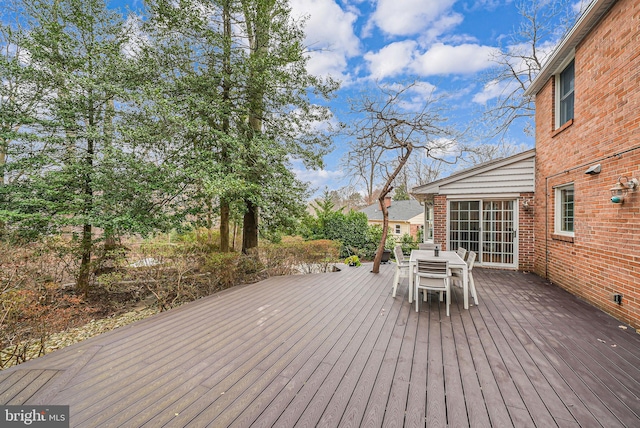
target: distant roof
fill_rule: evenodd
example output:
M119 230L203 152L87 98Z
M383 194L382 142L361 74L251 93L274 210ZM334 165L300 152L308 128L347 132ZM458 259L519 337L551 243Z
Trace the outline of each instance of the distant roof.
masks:
M423 208L419 201L411 199L413 200L404 200L396 201L392 200L391 205L388 209L389 215L389 221L407 221L423 212ZM374 203L359 211L366 214L369 220L376 220L383 221L383 216L378 202Z
M564 60L573 55L575 48L586 36L601 19L609 9L617 0L593 0L564 38L560 42L526 91L524 95L536 95L548 81L558 70Z

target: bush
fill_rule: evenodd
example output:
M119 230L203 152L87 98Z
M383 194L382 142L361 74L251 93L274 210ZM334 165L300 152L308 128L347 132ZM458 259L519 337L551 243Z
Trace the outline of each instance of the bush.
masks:
M0 369L20 363L43 354L45 341L49 338L51 332L87 322L98 314L99 309L88 305L81 296L77 296L59 285L71 279L74 273L75 257L65 241L58 239L49 239L45 242L15 247L0 242Z
M265 244L250 254L211 252L211 247L196 234L190 234L186 237L172 237L170 243L159 240L131 243L127 247L121 246L109 254L98 254L96 263L99 273L93 277L88 297L75 294L74 288L62 286L67 282L74 280L77 269L77 257L64 240L54 239L44 243L15 247L0 243L0 369L37 357L45 352L45 343L54 333L87 323L93 318L124 312L143 299L152 298L150 305L155 305L162 311L236 285L254 282L268 276L296 273L326 272L339 258L339 242L327 240L305 241L301 238L284 238L280 244Z
M336 241L326 240L327 239L306 241L301 238L288 237L283 239L282 243L262 245L258 251L258 257L265 267L266 273L271 276L304 273L327 272L331 264L336 262L340 256L340 243Z

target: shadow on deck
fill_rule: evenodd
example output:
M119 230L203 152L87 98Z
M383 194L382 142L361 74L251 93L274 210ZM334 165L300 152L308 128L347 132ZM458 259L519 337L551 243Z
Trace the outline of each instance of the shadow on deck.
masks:
M69 404L71 426L95 427L272 426L487 426L585 426L640 426L640 336L604 313L534 275L517 272L474 269L480 304L464 311L460 288L454 291L450 317L446 317L443 305L436 298L422 304L419 314L406 300L406 280L395 299L390 296L394 265L383 265L379 275L370 274L371 264L334 273L271 278L259 283L230 289L0 372L0 404Z

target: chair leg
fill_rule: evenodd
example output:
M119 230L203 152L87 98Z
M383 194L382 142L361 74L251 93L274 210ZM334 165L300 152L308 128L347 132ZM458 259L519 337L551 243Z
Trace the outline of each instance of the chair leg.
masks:
M469 272L468 275L469 286L471 291L472 296L474 300L475 305L478 305L478 299L474 281L473 277L472 272Z
M450 312L451 294L451 290L450 283L447 291L446 294L446 312L447 316L450 316Z
M392 297L395 297L396 295L397 288L399 281L400 273L400 269L397 268L394 276L393 289L392 293Z

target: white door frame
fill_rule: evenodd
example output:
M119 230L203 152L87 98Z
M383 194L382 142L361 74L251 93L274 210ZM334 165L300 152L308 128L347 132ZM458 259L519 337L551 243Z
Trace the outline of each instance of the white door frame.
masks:
M446 216L447 248L454 250L451 246L451 202L478 202L478 221L479 225L478 242L478 264L486 266L510 268L518 268L519 262L519 253L518 238L519 228L518 205L519 197L510 195L502 196L487 196L479 198L478 197L448 198L446 208ZM512 201L513 241L513 263L498 263L485 260L483 248L485 243L484 234L484 203L495 201Z

